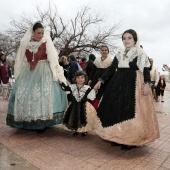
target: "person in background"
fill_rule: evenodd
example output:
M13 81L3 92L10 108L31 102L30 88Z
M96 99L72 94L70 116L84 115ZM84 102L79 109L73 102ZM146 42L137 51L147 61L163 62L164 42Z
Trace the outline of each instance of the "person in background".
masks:
M113 142L112 145L121 146L121 149L125 150L129 150L137 146L141 146L147 143L149 143L160 137L159 128L153 101L150 85L150 65L149 60L144 50L139 46L138 37L136 31L131 29L125 31L122 35L122 41L125 48L119 51L114 58L112 64L106 71L99 79L97 84L93 87L95 91L100 88L101 84L105 84L109 77L111 77L105 90L102 98L101 98L99 106L97 110L97 118L95 127L95 131L100 137Z
M0 66L0 80L1 80L3 84L7 84L9 81L8 69L6 63L6 57L4 52L2 51L0 54L0 63L1 61Z
M75 75L75 73L79 70L78 65L78 63L75 56L74 55L70 55L69 58L70 65L69 66L69 73L68 78L71 84L72 83L74 82L73 79Z
M8 66L8 72L9 78L12 78L12 67L10 66Z
M151 84L152 93L155 101L158 102L159 101L156 93L156 89L159 79L159 74L158 69L154 66L153 62L154 62L152 58L149 58L150 64L150 70Z
M89 57L89 59L86 63L85 71L87 74L88 78L88 80L90 76L93 68L95 65L94 66L94 61L96 58L94 54L90 54Z
M61 58L60 56L59 62L60 66L62 66L64 70L64 75L66 78L67 80L68 78L69 64L68 58L66 56L62 56Z
M114 59L110 57L109 53L109 49L106 45L102 45L104 46L101 46L100 51L100 56L95 59L94 63L94 67L92 69L91 73L89 77L89 82L87 83L91 86L92 90L93 88L96 84L98 81L98 80L104 73L111 64L113 60ZM92 105L97 109L99 102L106 88L107 84L107 83L109 80L109 78L108 78L105 83L106 84L102 84L100 89L97 92L96 97L94 101L91 101Z
M162 76L160 76L157 86L156 90L158 98L158 100L158 101L161 100L161 102L164 102L164 92L166 85L165 78L162 74ZM159 99L160 98L161 96L161 99Z
M84 67L85 69L87 59L84 57L81 59L81 63L80 61L79 64L84 71Z
M6 121L9 126L16 128L31 130L35 130L39 133L45 132L46 128L63 122L63 115L65 110L67 106L67 97L65 92L61 88L59 84L59 80L66 84L66 78L64 77L64 73L63 68L59 65L57 53L53 43L50 37L46 34L44 34L44 26L39 22L37 22L28 29L24 36L21 40L19 48L17 54L14 67L14 71L15 83L12 91L11 96L9 101L8 110Z

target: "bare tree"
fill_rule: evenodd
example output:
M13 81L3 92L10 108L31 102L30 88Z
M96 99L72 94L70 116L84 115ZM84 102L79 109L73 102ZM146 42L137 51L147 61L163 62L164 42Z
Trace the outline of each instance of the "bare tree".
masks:
M72 19L66 24L63 18L57 15L57 7L49 2L48 9L46 10L41 10L41 8L38 4L36 8L38 13L38 17L36 17L36 20L40 20L44 25L47 30L48 30L56 48L59 52L59 56L65 55L67 56L71 53L75 53L81 56L85 56L94 50L98 51L101 45L107 45L109 46L111 53L118 49L115 45L115 39L120 38L120 34L115 33L121 25L119 24L115 24L109 28L102 28L98 25L104 22L103 18L99 17L99 15L95 15L90 13L90 8L85 7L79 12L77 12L76 16ZM13 37L19 38L23 35L30 24L35 18L26 17L25 14L21 16L21 20L17 21L13 19L11 23L12 27L8 31L9 35Z
M168 71L170 74L170 68L167 64L163 64L163 66L162 70L164 71Z
M11 56L13 59L15 56L15 52L16 54L18 43L17 45L16 40L5 34L1 33L0 34L0 48L4 51L6 56Z

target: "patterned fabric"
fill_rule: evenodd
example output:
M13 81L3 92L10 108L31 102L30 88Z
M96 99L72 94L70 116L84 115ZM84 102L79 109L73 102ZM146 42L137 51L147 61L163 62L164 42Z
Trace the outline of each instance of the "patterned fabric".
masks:
M85 103L86 113L86 117L85 121L88 122L82 126L77 127L79 128L76 127L76 133L77 132L84 133L82 132L87 132L91 130L94 130L94 125L96 117L96 111L92 105L88 102ZM67 124L63 124L63 128L66 130L72 130L71 128L68 128ZM74 130L75 130L74 128L73 131Z
M106 68L110 66L113 60L110 56L106 56L108 57L104 60L101 60L101 57L97 57L94 62L95 66L98 68Z
M35 51L32 51L32 49L29 49L30 47L27 49L26 50L26 54L25 52L28 63L29 61L30 66L30 70L31 70L35 69L36 65L37 65L38 61L43 60L47 60L46 48L46 44L45 42L40 45L39 46L39 42L38 41L36 45L35 42L31 42L29 43L34 43L34 48L36 47L38 48L33 50Z
M99 118L96 118L95 127L95 131L97 135L106 140L111 141L122 144L138 146L144 145L145 144L151 142L160 137L158 123L154 106L152 94L151 93L147 96L142 95L143 77L143 76L140 71L136 71L136 78L135 99L136 100L135 107L135 117L126 121L121 122L108 127L103 127Z
M41 123L36 126L37 121L42 122L46 127L45 121L53 120L48 126L54 125L55 124L62 123L62 116L64 111L67 106L67 100L65 92L61 88L58 83L55 82L52 77L52 73L48 62L44 60L45 61L39 61L37 65L34 70L30 70L29 65L24 69L22 71L15 83L13 89L9 103L8 110L8 115L14 117L14 122L11 122L11 118L8 122L8 116L7 119L7 124L13 127L26 128L32 129L32 127L37 129L42 128ZM31 126L23 126L26 124L23 122L27 122ZM20 122L20 126L18 126L17 122ZM54 116L56 118L54 121Z
M79 132L86 132L91 129L93 129L94 123L94 117L96 116L96 112L92 105L91 104L87 102L87 97L90 91L91 91L90 86L86 85L83 86L79 89L76 84L70 85L70 88L69 86L65 86L63 82L62 84L62 88L66 91L70 91L70 103L64 114L63 123L63 125L64 129L71 130ZM84 131L85 130L87 131Z
M42 43L46 43L46 49L47 59L49 63L52 73L54 81L56 81L60 80L60 81L65 83L66 85L66 78L64 77L64 73L63 68L59 65L57 52L51 39L52 38L45 34L41 41L36 43L37 42L31 43L30 42L31 38L31 34L29 33L33 32L28 30L29 34L29 35L26 36L26 40L25 40L24 36L22 40L15 59L14 71L14 75L15 79L17 79L21 72L28 64L28 63L27 59L25 55L26 49L28 49L32 52L36 53L38 49L38 48ZM26 33L27 35L27 32Z
M71 84L73 85L70 85L71 90L73 95L78 103L79 102L80 102L84 96L86 92L90 87L87 85L85 85L79 89L78 88L76 84Z
M143 73L144 67L150 67L149 59L148 58L144 51L141 49L135 47L133 48L132 48L128 51L123 50L119 51L117 55L116 56L118 60L118 68L129 68L130 66L129 67L129 62L132 62L134 59L135 58L137 57L137 65L140 71Z
M97 114L100 119L101 122L103 127L108 127L121 122L126 121L129 119L133 119L135 116L135 102L136 104L135 97L135 93L136 83L135 85L136 79L136 71L126 68L119 68L112 79L109 82L102 99L98 109L97 110Z

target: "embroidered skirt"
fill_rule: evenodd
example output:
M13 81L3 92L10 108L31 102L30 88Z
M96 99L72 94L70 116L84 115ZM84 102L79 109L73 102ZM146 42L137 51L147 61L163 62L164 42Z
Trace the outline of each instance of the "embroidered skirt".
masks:
M113 81L112 88L115 88L113 83L117 83L115 86L118 88L126 88L121 90L120 94L114 93L119 89L112 89L112 95L120 95L115 97L109 95L110 91L106 91L102 99L98 109L98 116L95 123L95 131L97 135L106 140L116 142L122 144L139 146L153 141L160 137L158 123L154 106L152 95L150 91L150 95L146 96L142 95L143 75L137 70L134 75L130 73L126 72L125 74L131 74L130 76L126 75L126 78L121 80L121 76L120 75L125 73L115 73L119 74L114 76ZM127 82L129 78L132 80L134 79L134 83L130 84ZM108 102L108 105L104 104L104 108L102 104L107 102L103 101L108 99L112 100ZM126 103L122 105L122 109L119 105L119 103ZM127 90L125 89L130 89L131 87L133 91ZM118 97L120 96L124 96L124 98ZM121 94L126 93L127 94Z
M63 119L63 113L67 106L67 99L66 94L61 88L59 84L53 80L52 73L48 62L45 60L39 62L34 70L30 70L29 66L26 66L22 71L19 76L16 80L13 89L10 99L8 107L7 121L7 125L16 128L31 129L33 130L42 129L53 125L62 123Z
M69 130L78 132L83 133L83 132L87 132L94 129L94 123L96 115L96 111L92 105L88 102L84 103L80 103L81 102L74 104L75 103L70 103L64 114L63 127L65 130Z

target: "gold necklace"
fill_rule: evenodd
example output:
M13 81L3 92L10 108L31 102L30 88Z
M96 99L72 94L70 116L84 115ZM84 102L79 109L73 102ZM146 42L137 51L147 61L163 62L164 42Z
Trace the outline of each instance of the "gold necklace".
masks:
M124 60L129 57L127 55L123 55L123 60Z
M129 49L127 51L127 48L124 52L123 56L123 60L125 60L125 59L129 57L126 55L128 53Z

